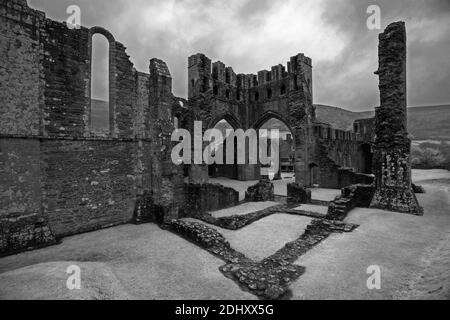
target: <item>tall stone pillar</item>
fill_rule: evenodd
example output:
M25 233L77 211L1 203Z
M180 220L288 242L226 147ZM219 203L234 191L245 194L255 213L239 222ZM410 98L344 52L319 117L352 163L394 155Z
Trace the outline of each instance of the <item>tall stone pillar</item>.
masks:
M389 25L379 37L379 68L376 73L379 77L380 100L381 106L376 109L375 124L374 164L376 192L371 204L371 208L376 208L419 215L423 214L423 210L419 205L416 197L412 189L411 174L411 161L410 157L411 145L407 130L407 104L406 69L406 32L404 22L396 22Z
M171 138L174 128L171 106L173 102L172 87L172 79L168 67L164 61L157 59L150 60L150 74L149 103L151 110L151 135L152 139L151 146L151 165L152 169L151 180L151 193L152 198L151 211L151 216L159 222L166 222L172 219L178 218L179 207L182 200L183 190L183 181L181 168L173 163L171 157L171 153L173 144Z
M302 54L291 58L291 60L288 64L288 71L290 78L290 89L288 93L289 115L289 123L295 137L295 183L287 185L287 191L288 203L294 204L297 203L311 203L311 190L307 189L308 185L309 177L308 169L309 165L309 148L311 140L311 124L313 120L313 113L312 76L312 62L310 58L306 57Z

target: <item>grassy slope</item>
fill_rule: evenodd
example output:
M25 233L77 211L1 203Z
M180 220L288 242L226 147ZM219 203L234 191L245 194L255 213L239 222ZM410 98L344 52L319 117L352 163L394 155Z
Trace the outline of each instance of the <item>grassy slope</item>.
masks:
M450 140L450 105L446 105L442 106L437 106L417 107L409 108L408 117L409 132L413 135L415 140ZM348 130L352 130L353 122L358 119L369 118L374 116L374 111L362 112L354 112L339 108L321 105L316 105L317 121L329 123L337 128Z
M408 119L409 127L409 132L413 135L415 140L450 140L450 105L442 106L415 107L409 109ZM316 105L317 121L330 123L333 127L346 130L352 130L354 121L358 119L369 118L374 116L374 111L360 112L354 112L340 108L323 105ZM107 111L108 105L105 101L93 100L92 108L93 112L93 122L97 124L101 128L108 128L108 113ZM287 128L275 120L271 120L263 127L276 128L286 132Z

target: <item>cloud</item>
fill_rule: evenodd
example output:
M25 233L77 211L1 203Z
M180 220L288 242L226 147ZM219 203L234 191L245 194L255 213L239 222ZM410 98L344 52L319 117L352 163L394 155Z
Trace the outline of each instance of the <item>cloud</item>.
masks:
M437 104L450 103L450 62L446 57L450 51L449 30L450 0L380 0L376 1L362 0L232 0L228 1L210 0L37 0L28 0L31 6L46 11L47 15L57 20L66 20L65 10L69 4L78 4L82 10L82 24L86 26L100 25L111 31L117 40L124 44L137 70L147 71L149 58L157 57L168 62L174 81L174 93L185 98L187 94L187 59L190 55L201 52L234 68L237 73L254 73L280 63L285 64L291 56L301 52L312 58L314 66L314 99L316 103L331 104L354 110L369 110L378 104L378 79L373 73L377 68L378 31L367 30L367 7L372 4L380 5L383 29L390 22L401 20L406 21L408 33L408 84L410 105Z

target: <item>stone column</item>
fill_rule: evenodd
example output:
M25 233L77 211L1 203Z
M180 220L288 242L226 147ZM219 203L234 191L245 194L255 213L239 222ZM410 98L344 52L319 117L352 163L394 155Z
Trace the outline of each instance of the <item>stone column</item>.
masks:
M419 205L412 188L411 177L411 161L410 157L411 143L407 131L407 101L406 78L406 32L404 22L395 22L388 26L384 32L379 37L379 68L376 73L379 77L380 100L381 106L376 109L375 124L374 167L376 192L371 204L371 208L376 208L420 215L424 211Z
M309 178L308 172L310 139L311 131L310 130L313 114L312 77L312 62L310 58L306 57L302 54L291 58L289 65L290 83L290 90L288 93L289 115L289 123L295 138L295 183L289 184L287 187L288 203L311 203L311 190L307 190Z
M173 101L172 88L172 79L168 68L165 62L158 59L152 59L150 62L150 85L149 94L151 114L151 161L152 170L151 181L152 204L151 213L152 217L159 222L166 222L178 217L179 206L182 200L183 194L183 185L181 168L177 166L172 162L171 155L172 147L171 136L174 130L174 126L171 109Z

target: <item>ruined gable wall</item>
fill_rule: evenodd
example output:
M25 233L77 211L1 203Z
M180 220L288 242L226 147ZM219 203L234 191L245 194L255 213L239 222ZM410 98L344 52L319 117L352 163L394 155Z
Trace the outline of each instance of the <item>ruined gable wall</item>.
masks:
M43 239L48 230L43 227L43 221L47 221L58 237L96 229L130 221L137 207L138 198L151 189L151 155L150 141L152 134L149 129L152 118L149 99L149 74L136 72L126 52L126 48L101 28L69 30L64 24L45 18L45 14L28 7L25 1L10 0L0 2L1 36L0 79L7 87L0 90L2 105L0 116L1 129L0 146L0 196L2 210L0 214L0 251L24 248L30 244L39 245L37 238ZM105 34L110 42L110 78L111 130L109 135L99 137L90 130L90 84L91 36L93 31ZM37 219L24 219L33 214Z
M138 143L135 139L134 113L133 108L136 102L135 76L133 66L125 52L125 47L114 40L108 32L100 28L90 30L85 28L70 30L64 24L47 19L46 24L47 39L44 44L45 52L44 66L46 83L44 115L46 139L41 142L41 156L43 167L43 206L56 235L63 236L123 223L131 220L134 212L138 190L142 185L143 166L138 166ZM90 121L90 107L91 38L93 31L105 34L109 40L110 48L110 131L108 135L100 137L92 132Z

